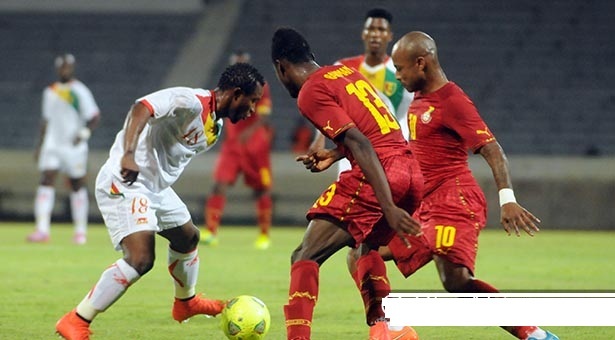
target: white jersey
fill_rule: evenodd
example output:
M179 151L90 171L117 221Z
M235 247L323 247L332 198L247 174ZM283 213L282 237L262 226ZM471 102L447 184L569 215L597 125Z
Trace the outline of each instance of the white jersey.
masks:
M153 192L158 192L171 186L179 177L187 165L196 154L206 151L216 143L222 129L222 119L217 119L215 111L215 97L211 91L184 87L174 87L155 92L136 100L148 107L151 113L151 118L140 134L135 155L135 160L139 168L138 182ZM124 127L117 135L114 143L110 151L110 156L104 167L113 173L116 178L121 179L120 170L120 162L124 152L125 123Z
M79 80L74 79L67 83L56 82L49 86L43 91L42 106L42 117L47 123L45 134L42 146L42 153L46 150L72 146L75 138L78 134L79 130L85 126L87 122L99 114L99 109L90 90Z

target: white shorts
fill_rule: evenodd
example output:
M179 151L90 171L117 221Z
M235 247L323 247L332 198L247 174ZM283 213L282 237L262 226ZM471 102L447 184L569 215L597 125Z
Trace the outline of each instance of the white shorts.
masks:
M96 179L95 192L96 200L115 249L120 250L120 242L127 236L137 232L149 230L157 232L178 227L187 223L192 218L186 206L172 188L167 188L158 193L154 193L137 181L129 186L123 183L107 169L108 165L106 163L101 169Z
M76 146L71 146L51 148L42 147L38 161L38 167L39 171L56 170L66 174L69 178L81 178L86 175L87 169L88 147L86 143L81 143Z

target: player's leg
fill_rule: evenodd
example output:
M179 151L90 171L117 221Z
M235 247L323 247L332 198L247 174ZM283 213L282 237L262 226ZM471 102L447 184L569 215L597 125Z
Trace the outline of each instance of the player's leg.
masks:
M284 306L288 339L310 339L313 311L318 297L319 279L319 267L332 255L342 248L354 244L354 240L351 235L331 222L321 219L312 219L309 224L301 243L291 255L291 273L288 304Z
M135 282L152 268L155 256L155 234L158 230L155 209L148 192L135 186L127 186L120 182L113 181L112 172L103 167L99 173L96 182L96 200L115 249L123 251L124 256L105 269L97 282L75 309L65 315L56 323L56 331L65 338L86 338L90 332L89 323L100 313L104 311L123 295L130 285Z
M34 203L35 231L27 237L27 241L32 242L48 242L50 235L50 228L51 216L55 200L55 190L54 186L58 173L58 169L47 169L41 171L41 176ZM42 153L41 158L45 157Z
M204 244L214 246L218 244L217 234L224 211L226 203L226 192L228 187L234 184L240 172L240 156L234 144L227 141L222 145L219 156L214 166L214 185L211 192L206 200L204 208L205 226L201 236L201 240Z
M172 311L173 318L178 322L182 322L197 314L204 314L213 316L219 314L224 307L224 301L207 299L203 298L199 295L196 295L196 287L199 270L198 244L199 238L199 229L190 221L177 228L163 230L159 234L170 241L168 252L168 270L174 281L175 295L175 300Z
M89 201L88 192L85 183L85 177L79 177L77 178L70 178L71 189L70 198L71 212L74 225L74 232L73 243L81 245L86 243L86 239L89 208Z
M228 185L225 183L217 181L213 186L212 191L208 197L205 204L205 229L203 230L203 234L201 238L202 242L207 245L216 246L218 242L217 236L220 223L224 210L226 202L226 193Z
M173 318L178 322L182 322L197 314L216 315L220 313L224 307L224 301L206 299L196 294L196 286L199 273L199 259L198 254L199 230L193 223L189 212L186 206L172 189L168 188L156 195L160 205L157 211L160 231L159 235L169 240L168 257L168 271L173 279L175 291L175 298L172 313Z
M271 226L273 201L271 195L272 180L270 154L270 139L268 133L264 133L266 129L260 129L254 133L245 147L244 161L240 162L246 185L252 188L256 205L256 214L258 227L260 232L254 244L255 248L263 250L269 248L271 242L270 237L269 230Z

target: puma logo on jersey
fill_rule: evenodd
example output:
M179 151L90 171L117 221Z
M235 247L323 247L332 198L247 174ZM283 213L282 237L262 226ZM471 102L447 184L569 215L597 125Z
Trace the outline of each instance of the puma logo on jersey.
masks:
M323 131L329 130L333 131L333 129L330 125L330 120L328 120L327 123L327 125L323 127Z
M484 134L488 136L491 136L491 134L487 126L486 125L484 130L477 129L476 132L477 135Z

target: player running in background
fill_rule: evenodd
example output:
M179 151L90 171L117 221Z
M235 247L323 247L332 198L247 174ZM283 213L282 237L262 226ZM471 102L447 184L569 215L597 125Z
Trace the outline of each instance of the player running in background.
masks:
M410 135L410 148L420 164L425 180L425 195L416 215L422 224L422 237L407 236L407 241L412 245L409 249L403 242L393 239L389 245L379 250L385 260L393 259L404 276L408 277L421 267L433 260L444 288L449 292L474 293L498 293L497 289L485 282L474 277L479 232L485 227L487 206L484 194L468 167L468 150L480 154L491 168L494 180L499 192L501 212L501 222L507 234L514 233L519 237L521 229L531 236L538 231L539 219L516 202L506 156L496 139L480 116L472 101L457 84L448 80L439 63L435 41L424 32L410 32L401 38L394 46L392 55L398 77L405 88L415 93L415 97L409 109L408 120ZM551 333L534 326L508 326L503 328L519 339L559 339ZM349 260L351 273L359 269Z
M66 339L89 339L91 321L121 297L128 288L153 267L155 255L155 235L158 234L169 241L168 256L168 270L174 282L175 296L172 312L173 319L182 322L197 314L218 315L224 307L224 301L206 299L194 294L199 270L198 246L199 230L193 223L188 209L171 187L194 156L209 149L217 140L223 127L221 118L226 117L234 124L254 113L256 104L262 95L264 78L252 65L241 63L229 67L223 72L215 89L210 90L176 87L160 90L138 99L129 112L123 128L117 135L106 162L101 168L96 179L96 199L115 249L122 250L124 256L105 269L99 280L74 309L62 317L56 325L57 332Z
M218 244L218 230L226 202L227 188L235 183L239 175L243 174L245 184L253 189L253 195L256 202L256 215L260 232L254 244L257 249L268 249L271 243L269 233L272 216L272 202L271 191L272 181L270 156L271 152L272 126L268 123L268 118L271 113L272 105L269 86L265 84L262 97L256 106L256 113L246 119L235 124L226 124L224 138L214 170L214 186L205 203L204 212L206 228L202 233L202 243L214 246ZM235 51L229 59L231 65L238 62L250 63L250 54L243 51Z
M407 109L414 95L406 90L395 77L395 70L392 60L387 52L388 47L393 38L392 24L393 16L387 9L375 8L368 11L365 16L365 20L361 36L364 46L364 54L338 60L335 64L342 64L354 68L364 75L377 90L382 100L396 116L399 122L405 122L407 118ZM324 148L324 136L317 132L312 148L314 150ZM347 159L341 159L338 163L338 173L350 169L351 165ZM408 131L407 124L400 124L404 137L408 139Z
M55 200L55 184L58 173L65 173L69 178L71 192L69 197L74 228L73 242L80 245L86 243L86 237L88 220L89 202L86 180L88 152L88 141L92 131L97 125L100 119L99 109L91 92L86 85L74 77L75 65L75 57L71 54L63 54L55 58L55 66L59 80L44 89L42 99L42 120L39 141L35 150L35 156L41 176L34 203L34 210L36 230L27 237L28 242L48 242L50 238L50 227L51 217Z
M288 339L310 339L313 308L318 298L319 268L329 257L345 247L356 247L361 255L357 263L361 294L365 305L366 321L370 328L370 336L374 339L385 339L389 336L381 301L390 291L384 262L377 251L379 246L387 244L397 233L420 233L420 226L410 215L418 206L422 194L423 178L403 136L397 121L369 82L356 70L344 65L318 66L308 43L301 34L290 28L279 28L272 38L271 57L279 80L297 102L300 112L322 133L336 144L337 148L331 150L325 149L296 158L314 173L324 170L343 157L351 159L352 169L343 173L316 201L307 214L309 223L301 243L292 254L288 305L284 306Z

